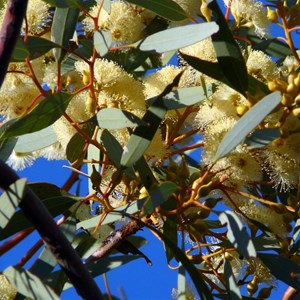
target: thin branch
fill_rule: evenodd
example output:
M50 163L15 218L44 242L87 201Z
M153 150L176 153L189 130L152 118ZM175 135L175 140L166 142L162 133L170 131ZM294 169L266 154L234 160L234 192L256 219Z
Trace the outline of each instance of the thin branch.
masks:
M52 218L50 214L38 197L31 191L29 187L26 187L25 189L23 198L19 206L28 220L32 223L39 233L42 239L57 260L61 267L65 272L74 286L80 296L84 299L102 299L101 292L78 255ZM18 180L19 178L12 169L9 168L4 162L0 160L0 188L7 190L9 186Z

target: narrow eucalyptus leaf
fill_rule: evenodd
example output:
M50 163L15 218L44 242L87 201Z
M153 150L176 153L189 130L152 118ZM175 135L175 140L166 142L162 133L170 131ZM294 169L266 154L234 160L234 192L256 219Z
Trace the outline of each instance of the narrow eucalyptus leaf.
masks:
M280 92L273 92L261 100L242 116L229 132L226 134L218 148L213 161L216 161L227 154L235 148L239 143L243 141L246 136L258 125L262 122L265 117L279 104L281 100L281 96Z
M23 269L19 267L10 267L5 269L3 273L20 294L33 299L54 300L59 300L60 298L51 288L42 282L40 278L34 275L29 271Z
M23 197L24 190L26 185L26 179L20 179L15 182L9 186L9 188L5 191L3 193L0 197L0 226L2 229L5 228L15 213L17 208Z
M45 148L57 142L57 136L52 127L50 126L40 130L32 133L26 134L23 135L19 137L16 144L14 148L15 151L19 153L28 153Z
M232 270L232 268L229 261L225 259L224 264L224 276L229 297L230 300L238 300L242 299L241 293L236 281L236 279Z
M209 23L205 23L190 25L180 26L165 30L155 33L136 43L134 45L143 51L155 51L161 53L182 48L196 43L210 36L219 30L218 24L217 26L215 22L211 22Z
M300 282L299 278L300 272L300 265L294 262L289 259L277 254L259 254L258 256L269 269L274 276L288 285L293 287L297 290L299 290L300 288Z
M120 129L128 127L144 126L148 124L133 114L127 111L115 108L104 108L99 111L96 116L97 124L98 122L99 127L107 129Z
M219 27L219 29L216 33L212 35L212 40L215 50L217 57L218 62L221 69L226 78L235 89L241 93L245 95L245 93L248 89L248 74L245 62L239 46L235 40L230 29L229 28L227 22L224 17L224 15L219 6L216 0L209 0L207 2L209 10L210 8L214 16Z
M95 32L93 38L94 42L94 46L98 54L102 57L108 52L112 43L112 37L111 33L106 31L101 31L99 30Z
M80 10L76 7L71 7L65 8L57 7L54 14L53 21L51 29L51 40L57 44L65 48L69 48L69 42L72 38L74 34L76 27ZM65 49L59 48L54 48L54 55L57 62L61 63L67 53Z
M160 16L167 19L171 21L182 21L188 18L187 14L184 11L176 2L169 0L146 0L148 1L142 0L128 0L127 2L146 8Z
M43 0L46 2L54 6L62 8L77 7L79 6L77 5L82 5L83 3L83 1L81 0Z
M13 138L2 140L0 140L0 159L3 161L7 161L7 160L12 153L18 140L18 138L14 137Z
M2 125L0 129L0 139L5 139L11 137L18 136L38 131L44 129L52 124L62 116L66 109L69 103L72 98L72 95L63 92L59 92L51 95L48 97L42 100L40 104L36 107L29 113L23 117L18 118L10 120Z
M56 44L46 39L39 37L31 36L27 36L25 44L24 41L23 37L19 37L19 38L13 52L11 62L13 62L24 61L29 55L30 59L35 59L43 55L49 51L57 46Z
M182 74L183 73L179 73L175 78L173 82L167 86L163 92L159 95L156 98L146 112L142 119L148 126L146 127L140 126L136 128L130 138L128 144L124 148L123 153L121 159L121 166L126 168L131 167L141 158L151 142L161 122L166 115L167 109L164 104L162 100L164 96L171 92L174 87L177 87Z
M245 143L251 149L261 148L264 147L274 140L280 136L280 130L277 128L262 128L264 129L259 129L253 132L250 136L246 138Z
M248 233L247 232L246 228L236 213L231 211L224 211L226 212L220 214L219 218L222 224L227 224L228 229L227 236L229 240L239 252L241 255L247 259L251 257L256 257L256 251L253 243Z

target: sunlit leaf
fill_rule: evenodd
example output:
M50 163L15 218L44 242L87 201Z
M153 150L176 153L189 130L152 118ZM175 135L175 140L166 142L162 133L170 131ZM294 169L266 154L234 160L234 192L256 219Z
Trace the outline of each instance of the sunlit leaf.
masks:
M146 8L160 16L167 19L171 21L182 21L186 19L188 17L184 11L177 3L170 0L128 0L127 2Z
M150 196L145 203L143 207L143 214L144 216L149 215L154 211L156 207L167 201L172 194L178 190L178 186L175 183L166 181L161 184L152 192Z
M177 295L177 300L186 300L187 297L186 292L187 292L186 287L186 281L187 283L186 276L186 272L185 268L181 265L180 265L178 270L177 285L177 291L178 297Z
M248 233L246 228L236 213L231 211L226 211L222 213L221 213L219 217L220 220L222 224L227 224L228 232L227 231L227 236L229 240L237 249L241 255L247 259L248 258L252 257L256 257L256 251L253 243Z
M54 14L53 21L51 29L51 40L57 44L66 48L69 48L69 40L72 39L77 23L80 10L75 7L71 7L65 8L57 7ZM60 63L64 58L67 52L61 48L54 48L54 55L57 62Z
M267 145L275 139L279 137L280 135L280 130L277 128L262 128L264 129L259 129L255 131L249 136L246 138L245 143L248 147L252 149L265 147Z
M216 161L227 154L237 146L256 126L260 124L267 115L279 104L281 100L281 96L280 92L274 92L265 97L256 104L239 119L239 120L233 127L225 136L219 146L214 158L214 161Z
M94 46L97 52L101 57L105 55L109 50L112 42L112 37L111 33L106 31L101 31L99 30L95 32L93 38L94 42Z
M19 267L10 267L5 269L3 273L20 294L33 299L54 300L59 300L60 298L51 288L42 282L40 278L34 275L29 271L23 269Z
M104 10L108 13L110 13L111 9L111 1L109 0L96 0L97 3L101 5L102 5L103 9L106 9Z
M182 48L191 45L204 39L208 37L217 32L219 28L214 21L209 23L205 23L189 25L175 27L173 28L164 30L151 35L140 41L134 45L143 51L155 51L161 53Z
M32 60L41 56L57 46L56 44L46 39L39 37L31 36L27 36L25 44L24 41L23 37L19 37L19 38L13 52L11 61L14 62L23 61L29 56Z
M9 188L5 191L3 193L0 197L0 226L1 228L5 228L7 224L8 224L15 212L19 204L22 200L27 179L20 179L15 182L9 186Z
M207 95L205 95L205 93L202 87L188 87L186 88L181 88L171 92L165 96L164 96L162 100L165 106L168 110L175 109L183 108L189 106L194 105L206 99L206 97L207 97L211 96L213 92L211 88L207 89ZM152 104L154 99L147 102L150 106Z
M248 90L248 74L245 62L239 46L235 40L230 29L229 28L222 12L216 0L207 0L208 8L212 10L214 16L219 27L219 29L216 33L212 35L212 40L215 50L217 57L218 62L221 69L225 77L236 90L243 94Z
M300 289L300 268L299 264L296 263L287 258L277 254L278 255L272 254L258 254L259 257L263 262L270 270L272 274L273 275L278 279L284 282L289 286L291 286L298 290Z
M57 142L57 136L55 132L51 126L50 126L38 131L32 133L26 134L25 134L19 137L16 144L14 148L15 151L19 153L28 153L45 148Z
M133 114L127 111L115 108L104 108L99 111L96 116L97 124L98 122L99 127L107 129L120 129L128 127L144 126L148 124Z
M43 129L54 123L65 111L72 97L72 95L60 92L59 93L53 94L46 98L41 101L41 103L28 114L23 117L17 118L4 123L0 129L0 139L4 139L15 136L19 136L25 134L35 132Z
M141 210L147 198L143 198L138 200L122 206L116 209L115 209L107 215L101 224L103 225L112 223L123 218L124 214L124 213L129 214L134 214L140 210ZM76 228L78 229L82 228L87 229L96 227L99 221L99 216L98 216L87 219L81 222L77 223Z
M228 294L230 300L238 300L242 299L242 298L239 287L238 286L231 266L229 261L225 259L224 262L224 276L226 283Z

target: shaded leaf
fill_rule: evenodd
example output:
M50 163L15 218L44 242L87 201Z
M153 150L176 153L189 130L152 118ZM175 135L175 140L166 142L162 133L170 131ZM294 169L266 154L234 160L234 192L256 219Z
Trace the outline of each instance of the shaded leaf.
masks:
M73 37L77 23L78 18L80 10L75 7L71 7L65 8L57 7L54 14L53 21L51 29L51 40L62 47L69 48L69 40ZM55 48L53 52L54 52L54 56L57 62L61 63L67 53L65 49L59 48Z
M105 129L102 133L101 136L101 140L104 145L105 149L106 149L109 157L114 164L118 167L120 166L120 162L123 151L123 149L119 142L117 140L109 131Z
M280 136L280 130L277 128L262 128L264 129L259 129L255 131L249 136L246 139L244 143L251 149L260 148L264 147L274 140Z
M112 37L111 33L106 31L101 31L99 30L95 32L93 37L94 45L95 48L98 54L102 57L108 52L112 43Z
M7 160L13 151L18 140L18 138L13 137L13 138L2 140L0 140L0 159L3 161L7 161Z
M155 51L161 53L182 48L191 45L204 39L210 36L214 33L218 31L219 28L214 21L209 23L205 23L189 25L175 27L170 29L168 29L155 33L136 43L134 45L143 51Z
M101 154L102 156L100 149L98 148L94 145L90 144L88 148L87 155L87 160L89 161L93 161L97 162L101 161ZM98 164L97 163L95 167L92 163L88 163L87 166L88 176L90 177L94 171L94 167L95 169L95 171L99 172L100 165ZM94 188L98 189L100 187L94 187L92 181L90 179L88 182L89 194L93 194L95 191L95 189ZM101 133L100 130L97 133L97 135L96 140L99 141Z
M79 5L77 4L82 5L82 0L44 0L44 2L46 2L50 4L51 5L62 8L76 7Z
M101 127L107 129L120 129L128 127L144 126L148 124L133 114L127 111L115 108L104 108L99 111L96 116L97 124Z
M237 146L256 126L260 124L267 115L279 104L281 100L281 96L280 92L274 92L265 97L257 103L248 111L244 114L227 134L226 134L218 148L213 161L216 161L227 154Z
M19 137L16 144L14 148L15 151L19 153L27 153L42 149L51 145L57 142L57 136L55 132L51 126L50 126L40 130L32 133L26 134L23 135Z
M230 300L238 300L242 299L242 297L234 275L229 261L225 259L224 262L224 276L226 284L228 295Z
M221 69L226 78L235 89L241 93L245 95L245 93L248 89L248 74L245 62L239 46L235 40L230 29L229 28L222 12L216 0L207 0L208 8L212 10L214 16L219 29L216 33L212 35L212 40L215 50L217 57L218 62Z
M142 156L135 164L134 168L139 174L140 179L146 189L148 190L152 187L158 183L158 182L155 176L154 175L152 170L145 158ZM128 168L127 170L126 169L128 175Z
M188 17L182 8L176 3L170 0L128 0L127 2L146 8L160 16L167 19L171 21L182 21L188 18Z
M162 98L169 93L172 89L178 85L182 72L176 76L172 83L166 87L164 91L159 95L155 99L152 104L147 110L142 120L150 125L146 128L142 127L138 127L135 129L123 151L121 159L121 165L126 168L126 167L130 167L140 159L150 144L162 120L165 116L167 109L164 105Z
M170 249L172 251L175 258L182 263L182 265L186 270L189 274L198 293L201 299L210 300L214 299L213 298L205 282L201 276L198 269L194 266L194 265L186 256L168 236L162 233L158 230L154 228L150 229L153 230L163 241Z
M241 255L247 259L251 257L256 257L256 251L253 243L245 227L238 216L235 212L228 211L224 211L226 212L220 214L219 218L222 224L227 224L228 229L227 236L229 240L239 252Z
M100 260L93 262L88 263L86 266L87 267L89 272L93 278L108 272L124 265L142 257L129 255L125 255L123 256L116 256L103 258ZM61 271L57 271L52 273L44 280L45 283L51 285L51 287L53 283L58 281L58 277L60 276L62 272ZM68 282L64 285L63 290L65 290L73 287L73 285L69 282Z
M77 167L75 166L82 163L82 159L86 156L82 154L82 153L86 144L86 140L82 136L82 135L77 132L72 137L68 143L66 149L66 156L71 165ZM93 133L94 129L94 126L90 123L88 123L82 130L87 136L91 137ZM80 156L82 158L78 161L77 161ZM74 164L76 160L76 164L74 165Z
M28 228L32 226L31 222L24 216L23 212L19 210L13 216L10 220L5 229L5 230L0 231L0 240L2 240L20 231ZM61 196L63 197L46 198L42 200L43 203L47 208L53 217L55 217L61 214L67 210L70 207L77 202L75 199L69 197L65 197Z
M15 213L17 208L23 197L25 186L26 188L26 179L20 179L15 182L9 186L9 188L5 191L3 193L0 197L0 226L1 228L5 228Z
M72 97L72 95L60 92L59 93L53 94L46 98L42 100L40 104L36 107L29 113L23 117L13 119L3 124L0 130L0 139L5 139L10 137L17 136L38 131L43 129L54 123L57 119L58 120L65 111Z
M24 43L24 41L23 37L19 37L19 38L13 52L11 62L14 62L23 61L29 56L32 60L39 57L43 55L49 51L53 48L57 47L58 46L54 43L46 39L39 37L31 36L27 36L26 39L26 43Z
M297 264L291 261L291 260L279 255L271 254L258 254L259 257L263 262L270 270L272 274L273 275L278 279L284 282L288 285L293 287L297 290L299 290L300 288L300 266Z
M3 272L11 284L15 287L18 292L25 296L33 299L54 300L60 300L59 296L48 286L41 281L40 278L34 275L30 272L19 267L10 267L6 269Z
M170 217L167 217L163 225L163 233L166 237L167 235L171 241L176 245L177 245L178 236L177 229L177 223L173 221L172 220ZM167 243L164 243L164 246L166 254L167 262L169 263L174 257L173 251L172 250Z
M162 183L161 183L151 194L149 198L146 201L143 207L143 214L144 216L149 215L154 211L156 207L167 201L172 195L172 194L178 190L178 186L175 183L166 181Z

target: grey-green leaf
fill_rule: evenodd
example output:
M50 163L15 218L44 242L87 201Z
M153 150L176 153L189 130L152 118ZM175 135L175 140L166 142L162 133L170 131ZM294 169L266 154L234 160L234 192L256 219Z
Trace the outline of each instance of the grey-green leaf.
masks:
M207 93L206 95L202 87L188 87L186 88L181 88L171 92L165 96L163 98L163 102L165 107L169 110L174 109L178 109L197 104L211 95L212 95L212 90L211 88L207 88ZM147 101L149 102L147 103L151 105L151 101Z
M38 277L34 275L30 272L19 267L10 267L6 269L3 272L11 284L15 287L18 292L25 296L33 299L54 300L60 300L59 296L48 286L43 283Z
M18 118L10 120L3 125L0 129L0 139L5 139L11 137L18 136L29 133L35 132L43 129L47 127L52 124L61 117L65 111L69 103L72 98L72 95L63 92L59 92L51 95L41 101L41 103L28 114L23 117Z
M205 23L189 25L175 27L170 29L168 29L155 33L136 43L134 45L143 51L155 51L161 53L182 48L191 45L204 39L210 36L219 30L218 25L214 22L209 23Z
M57 7L54 14L53 21L51 29L51 40L57 44L65 48L69 48L69 40L72 39L77 23L80 10L76 7L71 7L65 8ZM67 52L61 48L55 48L53 52L56 60L59 64L63 60Z
M225 259L224 264L224 272L227 289L229 297L230 300L238 300L242 299L242 297L234 275L229 261Z
M108 52L112 43L112 37L111 33L106 31L101 31L99 30L94 33L93 41L94 39L94 46L98 54L102 57Z
M144 126L148 124L133 114L127 111L115 108L104 108L97 113L96 118L99 127L107 129L120 129L128 127Z
M15 151L19 153L27 153L42 149L53 144L58 141L57 140L57 136L51 126L50 126L38 131L32 133L26 134L25 134L19 137L16 144L14 148Z
M0 196L0 227L3 229L9 222L12 216L14 215L17 208L23 197L24 190L26 185L26 179L20 179L15 182L16 183L11 184L7 190Z
M281 96L280 92L273 92L265 97L252 107L249 111L245 113L227 134L226 134L218 148L213 161L216 161L227 154L237 146L256 126L260 124L267 115L279 104L281 100Z
M220 222L223 224L227 224L228 232L227 231L227 236L230 242L237 248L241 255L247 259L248 258L252 257L256 257L256 251L253 243L247 232L246 227L245 227L240 219L235 212L230 211L226 211L222 213L221 213L219 217Z

